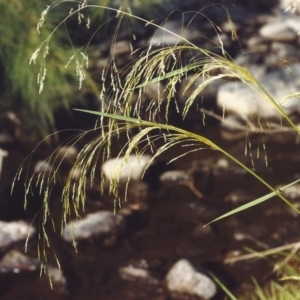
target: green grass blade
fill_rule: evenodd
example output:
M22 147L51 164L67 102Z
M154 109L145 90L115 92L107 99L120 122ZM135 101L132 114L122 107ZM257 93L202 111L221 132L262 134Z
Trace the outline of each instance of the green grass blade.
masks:
M297 183L300 182L300 179L297 180L277 190L275 191L277 192L272 192L266 195L254 200L239 207L217 218L205 225L206 226L221 219L225 218L232 215L247 209L259 204L275 196L276 196L284 190Z
M225 293L231 300L237 300L237 299L227 288L212 272L209 272L210 275L213 279L218 285Z

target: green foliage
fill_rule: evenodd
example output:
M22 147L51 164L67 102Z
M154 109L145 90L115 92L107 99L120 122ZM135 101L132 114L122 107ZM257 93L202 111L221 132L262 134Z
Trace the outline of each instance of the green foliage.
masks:
M115 11L104 9L105 6L110 5L111 0L100 1L103 8L93 9L86 9L80 14L75 12L80 4L74 1L50 1L48 9L43 1L35 0L31 1L17 0L15 1L1 1L0 8L3 13L0 28L1 39L0 60L0 83L1 93L0 114L8 110L18 110L23 119L30 137L36 139L37 129L40 130L39 134L46 135L55 127L54 120L54 111L63 107L69 108L75 103L84 103L84 91L93 92L97 96L99 92L99 88L86 70L85 59L81 53L85 53L85 44L104 39L99 35L93 40L89 40L101 23L110 19L109 25L102 28L102 36L113 36L113 31L119 21L115 17ZM129 8L129 4L133 11L143 12L149 16L153 15L153 1L148 1L144 4L137 0L133 0L124 5ZM86 80L85 88L82 93L78 93L78 78L83 72ZM39 88L37 76L40 72L41 77L45 74L45 83L43 82L43 93L39 93ZM34 49L40 49L40 54L35 63L29 65ZM45 20L38 33L37 27L43 11ZM51 44L42 43L51 37ZM114 10L118 10L119 6L116 0Z
M47 56L47 63L51 71L46 73L47 83L44 87L44 93L39 94L39 90L37 82L37 74L41 71L41 67L44 63L43 54L35 64L28 65L34 50L41 46L41 41L45 40L51 34L57 23L68 15L69 7L61 7L53 10L40 32L36 30L41 14L45 7L42 1L36 0L31 1L18 0L14 1L1 1L0 8L3 13L0 29L1 38L0 59L1 71L0 78L1 96L0 114L9 109L18 110L24 119L24 123L33 138L39 128L41 134L46 135L54 124L54 119L53 114L55 110L64 106L69 108L72 103L80 101L83 97L73 98L78 88L76 72L76 66L72 64L65 68L70 58L76 50L76 46L70 48L69 33L67 25L59 28L52 40L51 46L46 50L50 53ZM87 83L91 90L91 81Z

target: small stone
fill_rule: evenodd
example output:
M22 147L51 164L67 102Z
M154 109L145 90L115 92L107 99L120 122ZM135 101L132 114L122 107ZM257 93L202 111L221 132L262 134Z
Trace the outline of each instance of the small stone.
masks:
M40 160L38 161L37 161L34 167L34 172L37 173L49 174L53 171L53 167L52 166L49 162L41 160Z
M32 258L21 253L15 250L10 250L12 251L7 252L1 260L0 263L0 271L6 273L10 272L15 273L19 273L22 271L35 271L39 269L40 267L40 262L38 259Z
M279 21L273 23L269 23L264 26L259 30L259 34L264 38L269 40L281 42L292 42L296 40L297 38L297 33L284 22L281 21L283 20L277 20Z
M299 55L298 46L280 42L273 42L271 46L271 53L282 60L289 64L299 61L300 56Z
M50 276L51 281L53 285L53 288L61 294L63 294L67 293L67 280L62 271L56 267L52 266L48 266L47 269L47 275Z
M166 276L167 286L170 291L179 293L184 294L195 295L201 297L206 300L210 299L217 293L217 288L213 280L208 277L202 270L196 270L192 265L187 259L181 259L175 263Z
M108 160L103 163L102 167L102 171L107 179L117 181L124 183L128 181L128 179L133 180L141 180L144 171L148 164L150 164L152 157L149 155L129 155L128 158L122 157L113 158Z
M295 184L281 191L283 196L293 200L296 199L300 198L300 184L298 183L299 184ZM279 189L284 185L281 185L277 188Z
M225 158L220 158L216 163L216 168L220 169L224 169L224 170L229 168L230 166L229 161Z
M187 171L181 170L170 170L172 171L167 171L162 174L161 173L160 180L161 182L166 183L180 184L188 182L191 182L193 179L191 175Z
M3 249L15 242L16 242L28 239L26 238L31 238L35 232L35 228L23 221L19 221L9 222L0 221L0 249Z
M248 202L253 199L255 198L245 191L237 188L228 194L224 199L225 202L229 202L233 204L236 204Z
M151 271L151 267L150 267L148 262L144 259L140 259L131 262L126 266L119 268L119 273L122 279L129 281L136 281L138 280L143 281L150 284L156 284L158 283L158 279L154 277Z
M72 166L74 165L78 155L78 150L76 147L72 146L61 146L63 147L59 147L56 152L57 156L57 160L58 162L68 166Z
M238 116L242 119L247 120L251 117L277 118L278 119L280 115L274 106L260 94L258 87L251 86L251 88L240 82L234 82L224 84L218 89L217 104L220 109L224 110L226 115L230 114ZM269 93L278 103L287 114L291 114L300 110L300 106L299 101L296 97L292 97L285 99L286 96L296 92L299 90L298 76L300 75L300 63L292 64L289 68L284 67L280 68L261 77L260 82Z
M104 238L104 244L108 246L114 243L117 237L124 231L125 227L125 221L123 216L113 213L109 211L102 211L86 215L86 217L80 220L72 221L64 228L62 236L65 241L70 242L88 239L94 237L100 237Z
M253 51L257 51L266 52L268 50L268 46L266 42L262 37L256 35L251 37L246 41L246 43L249 49Z

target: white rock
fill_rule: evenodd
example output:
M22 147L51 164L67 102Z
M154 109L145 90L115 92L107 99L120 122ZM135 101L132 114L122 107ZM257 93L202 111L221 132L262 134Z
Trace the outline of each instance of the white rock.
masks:
M294 13L299 13L300 11L300 1L298 0L280 0L279 3L280 8L285 11L288 11Z
M123 216L114 214L110 211L102 211L86 215L86 217L82 219L71 222L64 228L62 236L65 241L72 242L74 238L76 242L76 240L81 240L90 238L94 236L108 238L114 238L118 236L124 229L125 225L125 221Z
M102 167L102 171L108 180L117 180L120 182L127 182L128 178L132 180L141 180L145 167L149 164L152 158L150 155L140 155L138 156L134 155L130 155L126 160L122 157L113 158L108 160L103 163Z
M62 162L62 164L70 166L73 166L77 158L78 154L78 150L76 147L72 146L62 146L57 148L57 158L58 162Z
M191 175L187 171L181 170L169 170L171 171L166 171L161 174L159 179L160 179L161 182L170 183L177 183L175 184L187 182L192 182L193 179Z
M189 261L185 259L181 259L175 263L168 273L166 277L167 285L169 290L175 292L187 294L200 296L204 299L210 299L217 293L217 288L214 282L206 275L198 271L193 267Z
M251 89L244 84L239 82L235 83L232 82L224 84L219 88L217 96L217 104L222 110L225 109L225 113L236 115L243 119L248 119L249 117L256 116L278 118L279 114L272 104L262 96L256 88ZM300 107L300 103L299 98L292 97L283 101L284 97L300 90L300 83L298 79L300 74L300 63L290 66L290 70L285 67L272 72L260 78L260 82L278 104L279 103L287 114L299 111Z
M151 284L156 284L158 283L158 279L154 277L150 269L147 261L143 259L139 259L141 260L134 261L123 267L119 268L119 273L122 279L129 281L140 281Z
M282 191L283 196L288 198L291 199L295 199L300 198L300 184L298 183L287 188ZM277 188L279 189L285 185L281 185Z
M0 176L1 178L1 174L3 162L4 156L5 158L8 154L8 152L0 148Z
M287 24L287 23L280 19L280 20L277 21L273 23L269 23L264 26L259 30L259 34L264 38L269 40L281 42L292 42L296 40L297 38L297 32Z
M4 248L10 245L15 242L25 240L29 237L29 238L32 237L35 231L35 228L23 221L19 221L9 222L0 221L0 248Z

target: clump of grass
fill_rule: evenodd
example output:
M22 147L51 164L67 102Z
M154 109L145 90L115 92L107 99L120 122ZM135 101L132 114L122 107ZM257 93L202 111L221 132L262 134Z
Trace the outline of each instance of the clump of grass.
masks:
M32 138L36 139L45 136L55 128L54 111L64 107L68 109L75 103L84 103L84 92L78 95L78 75L82 76L87 63L86 59L81 53L81 47L86 43L85 39L73 30L75 22L81 28L80 32L87 36L90 21L98 22L106 18L106 10L99 9L90 11L85 14L69 14L70 11L78 8L78 3L70 1L61 1L62 6L55 2L47 7L42 1L34 0L29 3L23 0L18 0L8 3L0 2L0 8L3 12L1 25L0 74L0 95L3 100L0 105L0 115L8 110L18 111L22 117L27 136L27 140ZM85 90L95 94L99 94L98 88L89 74L85 71L83 77L86 79ZM47 40L51 36L51 45L44 46L42 41ZM43 93L37 92L37 80L40 84L40 92L43 88ZM33 50L34 48L40 55L34 59ZM111 1L106 0L103 4L107 4ZM70 63L71 56L75 57ZM51 34L55 29L55 35ZM47 67L45 63L45 57L47 61ZM77 21L81 20L80 26ZM51 71L46 70L49 66Z
M112 30L117 24L118 20L115 16L115 11L119 9L117 0L113 11L99 7L95 9L86 6L86 1L64 1L54 2L47 7L42 1L33 0L30 4L23 0L17 0L9 3L0 2L0 9L5 12L2 17L1 27L0 72L0 93L1 99L6 99L0 103L0 119L3 112L10 110L17 111L22 118L26 129L27 141L31 138L35 141L48 134L55 129L54 112L62 108L70 109L75 104L85 105L84 92L99 94L100 86L95 85L95 79L86 71L88 63L84 44L103 41L103 37L113 36L114 32ZM158 7L153 6L154 1L149 1L145 4L135 0L131 0L125 5L129 8L129 3L133 13L137 11L152 16ZM97 34L98 23L105 23L109 18L112 25L103 27L104 34ZM78 77L81 82L85 79L85 90L78 94ZM112 3L108 0L100 2L104 7ZM41 42L51 38L51 44ZM37 80L39 84L40 93L37 92ZM33 49L37 50L33 56Z
M234 300L287 300L300 299L299 291L300 283L300 275L299 271L300 265L300 260L299 253L300 243L297 242L271 249L269 249L259 252L252 251L248 254L232 258L225 260L225 263L233 263L237 261L255 259L259 258L266 259L274 266L272 274L270 274L271 279L265 282L263 285L259 284L255 278L252 279L253 283L253 289L247 290L238 294L240 296L235 296L218 278L211 274L213 278L229 299Z
M300 275L299 271L300 265L299 249L300 245L299 242L286 245L276 248L267 250L262 253L253 253L253 256L257 256L265 258L268 254L270 260L272 260L274 265L273 275L271 280L267 281L264 285L260 285L254 278L253 280L254 288L254 292L249 295L244 295L239 298L243 300L249 299L268 300L287 300L300 299L299 291L300 283ZM286 251L290 249L290 252Z

